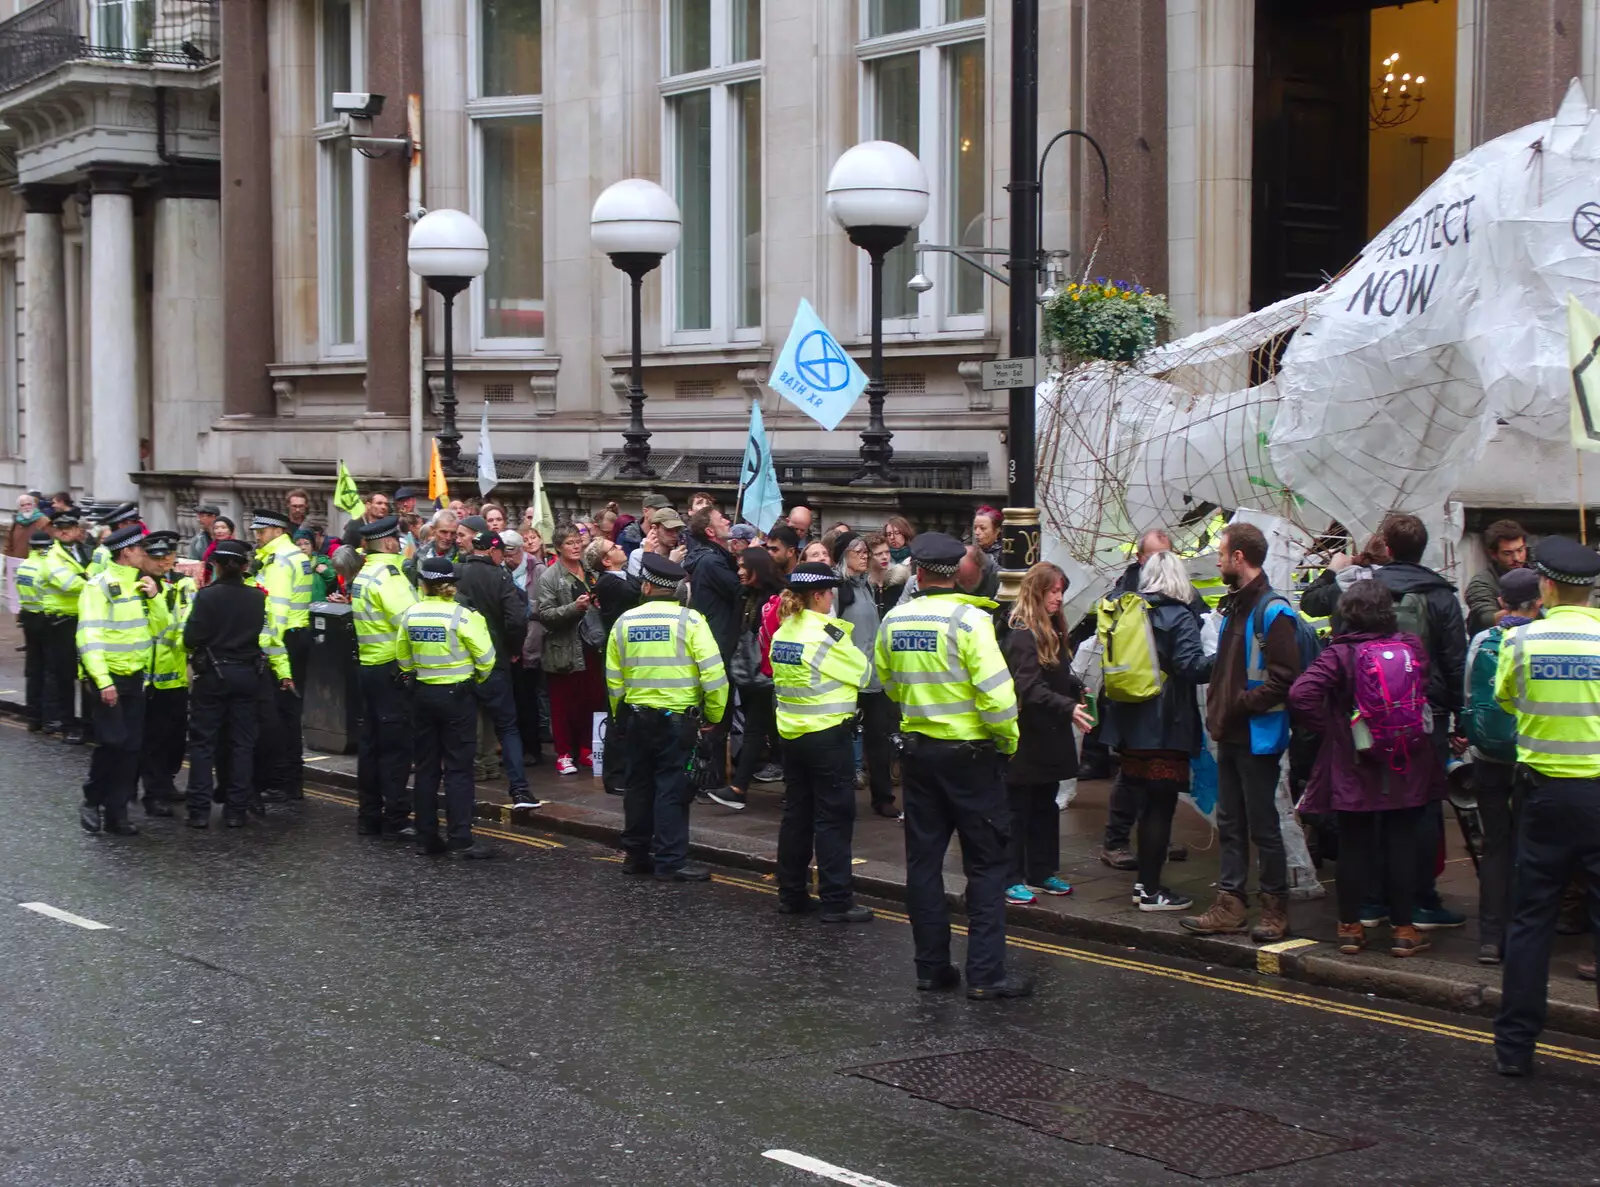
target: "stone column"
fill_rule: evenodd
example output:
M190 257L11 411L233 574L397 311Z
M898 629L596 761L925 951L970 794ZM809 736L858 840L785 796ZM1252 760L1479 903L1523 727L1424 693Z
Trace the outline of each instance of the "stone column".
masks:
M1553 116L1572 78L1581 74L1584 66L1581 38L1584 22L1583 0L1494 0L1480 8L1478 71L1475 80L1478 103L1478 144L1530 123Z
M220 5L222 58L221 85L222 194L220 214L224 388L221 412L229 416L272 416L275 406L268 366L275 359L274 300L272 130L268 83L268 0L232 0Z
M397 153L367 163L367 229L366 408L370 415L409 417L409 275L405 249L411 224L404 217L408 207L408 157ZM407 135L407 94L423 91L421 0L402 0L385 10L381 20L374 11L367 21L367 90L387 96L384 112L371 122L373 137L403 137Z
M138 360L134 215L131 176L120 172L91 174L92 198L89 233L90 271L88 302L91 345L89 376L89 490L98 500L131 499L137 496L137 485L131 475L139 469Z
M221 256L221 216L216 175L171 178L163 182L155 208L152 258L151 335L153 468L160 470L199 469L198 441L221 412L224 383L224 329Z
M26 210L24 227L25 357L25 470L28 486L48 493L69 487L68 337L61 213L69 188L29 184L22 192Z

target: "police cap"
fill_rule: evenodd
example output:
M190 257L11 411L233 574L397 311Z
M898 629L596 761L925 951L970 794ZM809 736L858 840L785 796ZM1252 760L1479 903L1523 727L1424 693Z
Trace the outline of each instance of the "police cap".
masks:
M399 537L399 519L395 516L387 516L374 522L360 525L359 533L363 541L370 541L390 537Z
M456 566L448 557L438 556L430 556L422 560L418 566L418 573L421 580L432 582L447 582L454 581L456 577Z
M230 538L215 542L212 551L212 558L229 559L247 563L250 558L252 549L244 541Z
M917 535L912 541L910 547L910 557L916 567L937 575L947 576L953 575L966 555L966 546L950 535L940 532L928 532Z
M180 538L175 531L164 530L148 534L143 541L143 545L148 555L158 558L171 555L176 549Z
M252 519L251 526L252 530L260 530L272 528L280 528L286 531L292 526L286 514L270 509L259 508L252 511Z
M53 538L48 531L36 530L30 536L30 547L36 550L48 549L53 544Z
M145 536L144 530L136 524L116 529L106 537L104 543L109 552L115 553L129 546L141 544Z
M642 577L643 581L657 588L668 590L675 589L686 578L687 574L683 566L667 557L652 553L646 553L641 561Z
M841 583L841 579L831 567L820 562L807 562L797 566L788 579L789 587L797 593L803 593L838 587Z
M50 518L51 526L57 528L67 528L80 526L81 521L77 509L69 508L57 513Z
M1538 545L1535 566L1541 575L1558 584L1581 586L1591 586L1600 575L1600 555L1588 547L1566 538L1550 537L1541 540Z
M132 502L126 502L116 506L104 514L99 521L102 525L114 527L125 522L133 521L139 519L139 510L137 504Z

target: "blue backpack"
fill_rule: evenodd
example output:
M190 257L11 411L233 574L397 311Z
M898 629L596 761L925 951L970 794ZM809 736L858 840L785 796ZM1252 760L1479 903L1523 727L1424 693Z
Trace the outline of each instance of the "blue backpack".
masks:
M1246 639L1247 688L1259 686L1265 679L1264 643L1266 635L1275 621L1284 614L1290 615L1294 624L1301 671L1305 671L1316 659L1324 646L1312 624L1297 613L1288 598L1281 591L1269 590L1257 603L1247 624ZM1284 708L1251 717L1251 752L1258 755L1278 755L1288 748L1290 737L1290 722L1288 710ZM1249 674L1260 672L1259 679Z

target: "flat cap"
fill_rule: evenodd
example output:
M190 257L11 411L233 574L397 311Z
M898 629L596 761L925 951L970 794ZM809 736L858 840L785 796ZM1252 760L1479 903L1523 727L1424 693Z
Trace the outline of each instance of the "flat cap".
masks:
M1508 571L1499 578L1499 597L1509 608L1527 605L1539 597L1539 573L1530 568L1519 568Z
M399 519L395 516L386 516L376 521L360 525L358 530L362 541L370 541L390 537L399 537Z
M1593 550L1568 538L1550 537L1541 540L1537 546L1535 566L1539 573L1550 580L1559 584L1582 586L1592 585L1600 573L1600 556Z
M292 526L286 514L270 509L259 508L252 511L252 519L251 526L252 530L258 530L272 528L281 528L287 531Z
M145 537L144 530L136 524L116 529L105 538L104 543L109 552L115 553L129 546L141 544Z
M252 551L249 545L241 540L229 538L215 542L212 551L212 558L226 558L246 562L250 559Z
M752 542L757 538L756 529L750 524L734 524L730 530L730 539L737 539Z
M195 511L196 515L205 514L217 516L222 513L219 505L212 503L201 503L196 506Z
M839 586L841 581L836 572L829 566L820 562L807 562L798 565L788 578L788 583L791 589L797 592L810 592Z
M915 537L910 546L910 558L917 567L938 575L953 575L966 555L966 546L950 535L940 532L926 532Z
M641 560L642 578L644 582L661 589L675 589L686 578L687 574L683 566L667 557L652 553L646 553Z
M417 492L412 488L404 485L397 488L393 493L393 498L396 502L407 499L413 499L418 497Z
M172 554L176 549L179 543L179 536L175 531L163 530L147 534L143 541L143 546L148 554L153 557L164 557Z
M687 526L677 511L670 507L661 507L651 513L647 521L648 526L664 527L673 530L680 530Z
M654 509L670 506L670 499L663 495L655 492L646 492L640 499L641 508Z
M503 548L503 542L499 533L492 531L486 530L476 533L473 539L473 548L478 551L488 551L494 548Z
M460 524L468 528L475 533L490 530L486 519L480 515L469 515L460 519Z
M433 582L454 581L456 576L456 566L448 557L438 556L430 556L423 559L418 566L419 577L423 580Z

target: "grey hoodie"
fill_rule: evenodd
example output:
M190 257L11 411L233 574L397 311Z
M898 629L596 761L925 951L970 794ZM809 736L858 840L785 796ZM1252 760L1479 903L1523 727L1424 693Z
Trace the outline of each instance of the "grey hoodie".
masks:
M879 627L879 618L873 589L865 573L846 578L835 597L835 616L850 624L852 642L867 658L867 682L861 691L872 693L883 691L876 673L874 660L876 637Z

